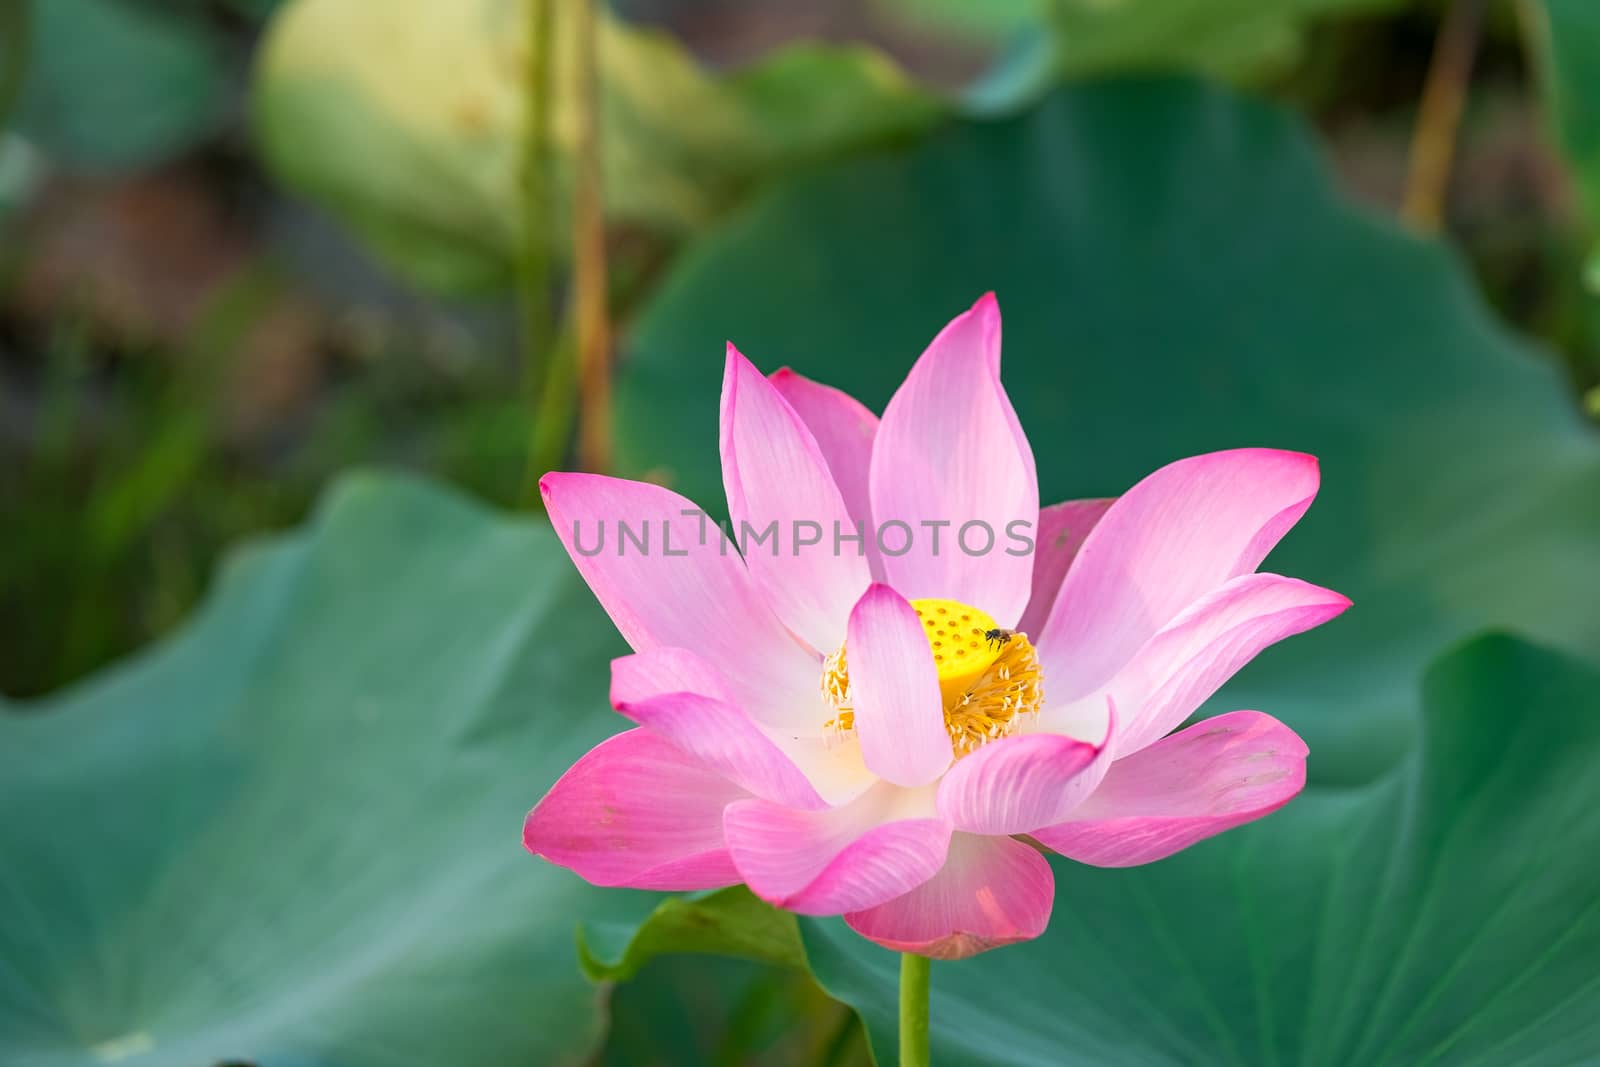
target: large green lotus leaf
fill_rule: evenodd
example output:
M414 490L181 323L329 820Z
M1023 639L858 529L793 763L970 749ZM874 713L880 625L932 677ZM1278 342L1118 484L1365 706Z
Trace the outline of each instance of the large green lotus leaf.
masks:
M602 925L648 909L652 896L595 890L565 871L529 858L519 846L520 818L540 792L619 721L605 713L608 661L622 646L547 526L493 517L453 496L406 482L354 477L333 491L308 529L237 557L192 625L155 651L50 701L0 712L0 1063L21 1067L205 1067L231 1061L271 1067L493 1067L584 1062L603 1032L603 993L579 975L573 937L580 918Z
M1362 783L1396 764L1414 740L1420 665L1485 626L1511 626L1542 642L1588 654L1600 648L1600 446L1550 365L1494 322L1451 250L1411 238L1342 200L1299 124L1277 109L1184 79L1092 85L1062 90L1016 120L961 123L911 151L833 168L763 198L682 259L632 333L620 386L619 452L628 468L670 482L710 509L721 510L716 442L723 341L730 339L767 370L786 364L881 407L933 333L986 289L996 289L1005 319L1004 377L1034 449L1044 500L1114 495L1173 458L1237 445L1301 449L1322 457L1323 486L1316 504L1266 565L1352 595L1356 606L1334 623L1268 651L1219 697L1216 709L1259 708L1286 719L1309 740L1313 781Z
M290 0L276 15L257 73L257 122L265 155L285 180L333 210L392 264L434 288L463 288L504 282L517 259L526 99L528 0L393 0L381 4L328 0ZM783 50L744 72L713 77L665 35L630 27L601 12L598 33L606 203L609 219L679 234L702 225L750 186L774 174L866 145L920 132L939 119L947 108L878 54L863 48L807 46ZM570 3L554 5L552 128L556 215L546 221L552 248L565 248L572 177L571 158L579 127Z
M1426 677L1422 742L1394 774L1362 788L1314 787L1281 813L1148 867L1114 871L1056 862L1057 896L1050 930L1036 941L934 968L931 1014L935 1061L943 1067L1019 1065L1178 1066L1193 1064L1544 1067L1592 1063L1600 1042L1600 988L1593 963L1600 952L1600 805L1592 769L1600 759L1600 673L1592 665L1507 638L1491 636L1450 655ZM824 987L862 1013L880 1064L895 1062L897 959L834 922L802 924L811 965Z
M226 83L221 54L198 20L126 0L49 0L31 5L31 31L26 58L26 76L15 122L21 131L59 161L76 168L103 171L148 167L175 156L215 130L225 114L223 96Z
M1600 6L1588 0L1542 0L1543 18L1533 21L1533 37L1543 62L1543 81L1562 151L1566 156L1591 219L1600 223L1600 96L1595 90L1600 74ZM1600 254L1591 258L1589 270L1590 285L1600 289ZM1529 5L1529 12L1538 12L1540 8Z
M1200 1064L1563 1065L1590 1061L1600 1042L1600 990L1592 966L1600 945L1600 881L1591 858L1600 850L1600 809L1590 768L1600 759L1600 673L1594 665L1503 636L1481 638L1449 655L1426 675L1422 741L1394 771L1360 788L1314 786L1282 812L1148 867L1110 871L1054 860L1057 894L1052 922L1043 938L962 961L935 964L931 1008L934 1061L943 1067L1020 1065L1173 1066ZM742 889L662 906L616 954L615 977L626 977L657 953L693 950L682 932L697 920L743 954L810 969L829 992L861 1013L879 1064L896 1062L897 957L852 933L840 920L801 920L802 951L787 915L755 911Z

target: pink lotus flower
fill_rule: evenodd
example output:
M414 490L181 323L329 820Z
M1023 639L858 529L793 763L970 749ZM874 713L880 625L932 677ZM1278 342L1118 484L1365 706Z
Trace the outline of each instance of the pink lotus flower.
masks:
M526 818L525 847L599 885L682 891L745 883L764 900L805 915L841 915L861 934L893 950L951 959L1041 934L1048 921L1055 887L1042 848L1091 865L1145 864L1277 809L1303 788L1306 746L1292 730L1259 711L1236 711L1172 732L1235 671L1268 645L1333 618L1350 604L1341 594L1255 568L1309 506L1319 486L1317 460L1305 454L1251 448L1196 456L1159 469L1115 500L1072 501L1040 510L1033 455L999 377L1000 316L992 294L943 329L878 419L848 395L783 369L767 379L730 345L722 394L721 459L732 522L794 534L736 552L686 498L654 485L578 473L549 473L540 484L550 516L578 568L635 652L613 663L611 703L638 726L597 745L564 775Z

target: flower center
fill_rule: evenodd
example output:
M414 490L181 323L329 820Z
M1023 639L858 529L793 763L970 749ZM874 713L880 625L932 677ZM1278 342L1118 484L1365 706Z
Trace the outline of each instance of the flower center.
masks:
M928 598L910 601L923 625L936 666L946 724L957 759L988 741L1013 733L1028 715L1036 714L1043 705L1042 679L1037 655L1026 634L1000 628L992 617L980 610L953 600ZM846 735L854 730L854 712L845 649L843 645L824 661L821 688L824 701L836 714L824 727Z

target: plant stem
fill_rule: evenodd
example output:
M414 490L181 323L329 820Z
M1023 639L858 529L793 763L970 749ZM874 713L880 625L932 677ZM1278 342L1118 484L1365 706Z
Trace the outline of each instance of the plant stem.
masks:
M524 505L538 501L537 482L544 468L540 464L541 429L540 420L545 378L552 375L551 363L559 357L554 341L551 310L551 236L554 214L551 195L552 31L554 0L528 0L527 57L523 90L526 113L523 132L521 244L518 267L518 295L522 360L527 405L534 422L522 492Z
M929 1067L929 987L931 962L929 958L905 952L901 960L899 1016L899 1067Z
M573 422L576 366L576 341L569 308L563 325L554 338L546 359L546 371L534 410L524 502L528 507L542 510L543 503L538 490L538 481L543 472L560 468L566 460Z
M20 99L26 73L30 40L30 21L29 0L0 0L0 132L6 128L14 107Z
M574 201L574 254L575 266L577 353L579 372L579 461L584 470L602 472L610 469L612 456L609 295L606 258L600 104L594 0L573 0L575 27L576 95L579 117L575 164Z
M1458 131L1484 16L1485 0L1453 0L1446 12L1430 63L1411 144L1408 175L1402 215L1413 227L1424 232L1436 232L1441 226Z

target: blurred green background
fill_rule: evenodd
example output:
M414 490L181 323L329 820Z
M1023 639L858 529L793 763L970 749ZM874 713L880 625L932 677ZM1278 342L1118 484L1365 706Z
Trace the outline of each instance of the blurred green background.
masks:
M517 255L519 128L509 116L518 81L484 65L479 86L450 79L475 69L443 49L515 50L521 25L514 11L483 27L478 43L426 28L449 4L305 4L303 33L262 57L273 0L49 0L5 5L7 132L0 156L0 369L4 391L1 691L21 697L50 691L171 629L201 595L219 552L242 536L295 523L333 473L353 465L395 464L437 475L502 505L518 502L531 427L509 284ZM624 324L683 245L759 183L817 160L904 143L946 120L940 109L975 81L993 98L1026 101L1037 49L1034 5L879 0L872 4L633 2L619 14L671 33L710 70L784 67L732 104L681 76L689 57L613 48L614 65L636 69L607 130L626 145L609 152L615 313ZM1147 27L1062 28L1072 69L1219 68L1311 117L1340 186L1389 215L1401 208L1418 107L1445 4L1323 3L1122 4L1151 10ZM1559 358L1576 396L1600 382L1600 326L1580 269L1588 240L1580 182L1563 162L1525 10L1494 3L1472 33L1476 59L1442 203L1445 224L1493 305ZM817 40L870 44L906 72L904 90L851 89L856 53L807 58L782 49ZM381 37L384 24L419 26L411 65ZM479 99L486 128L456 136L443 122ZM914 78L940 99L917 100Z
M1168 458L1239 443L1310 449L1324 458L1325 495L1277 567L1351 593L1358 608L1328 632L1263 658L1222 699L1279 713L1312 743L1314 790L1281 818L1135 876L1065 871L1052 938L949 970L938 1063L1600 1063L1592 973L1600 883L1573 856L1600 840L1600 788L1579 757L1600 753L1600 608L1600 268L1589 260L1600 212L1600 5L1587 0L870 0L622 0L597 12L589 49L577 0L0 0L0 694L0 844L0 1062L25 1064L834 1063L893 1058L883 961L828 923L749 928L748 900L714 896L694 921L735 926L734 962L627 947L653 896L593 891L519 853L515 821L571 760L608 731L603 664L621 648L539 521L483 511L530 512L530 474L583 464L666 481L717 511L714 402L726 337L769 371L786 362L880 406L928 337L987 288L1006 313L1007 381L1035 446L1045 499L1113 494ZM1161 925L1202 892L1235 906L1189 941ZM581 977L571 941L581 921L597 985ZM592 134L604 182L586 178Z

